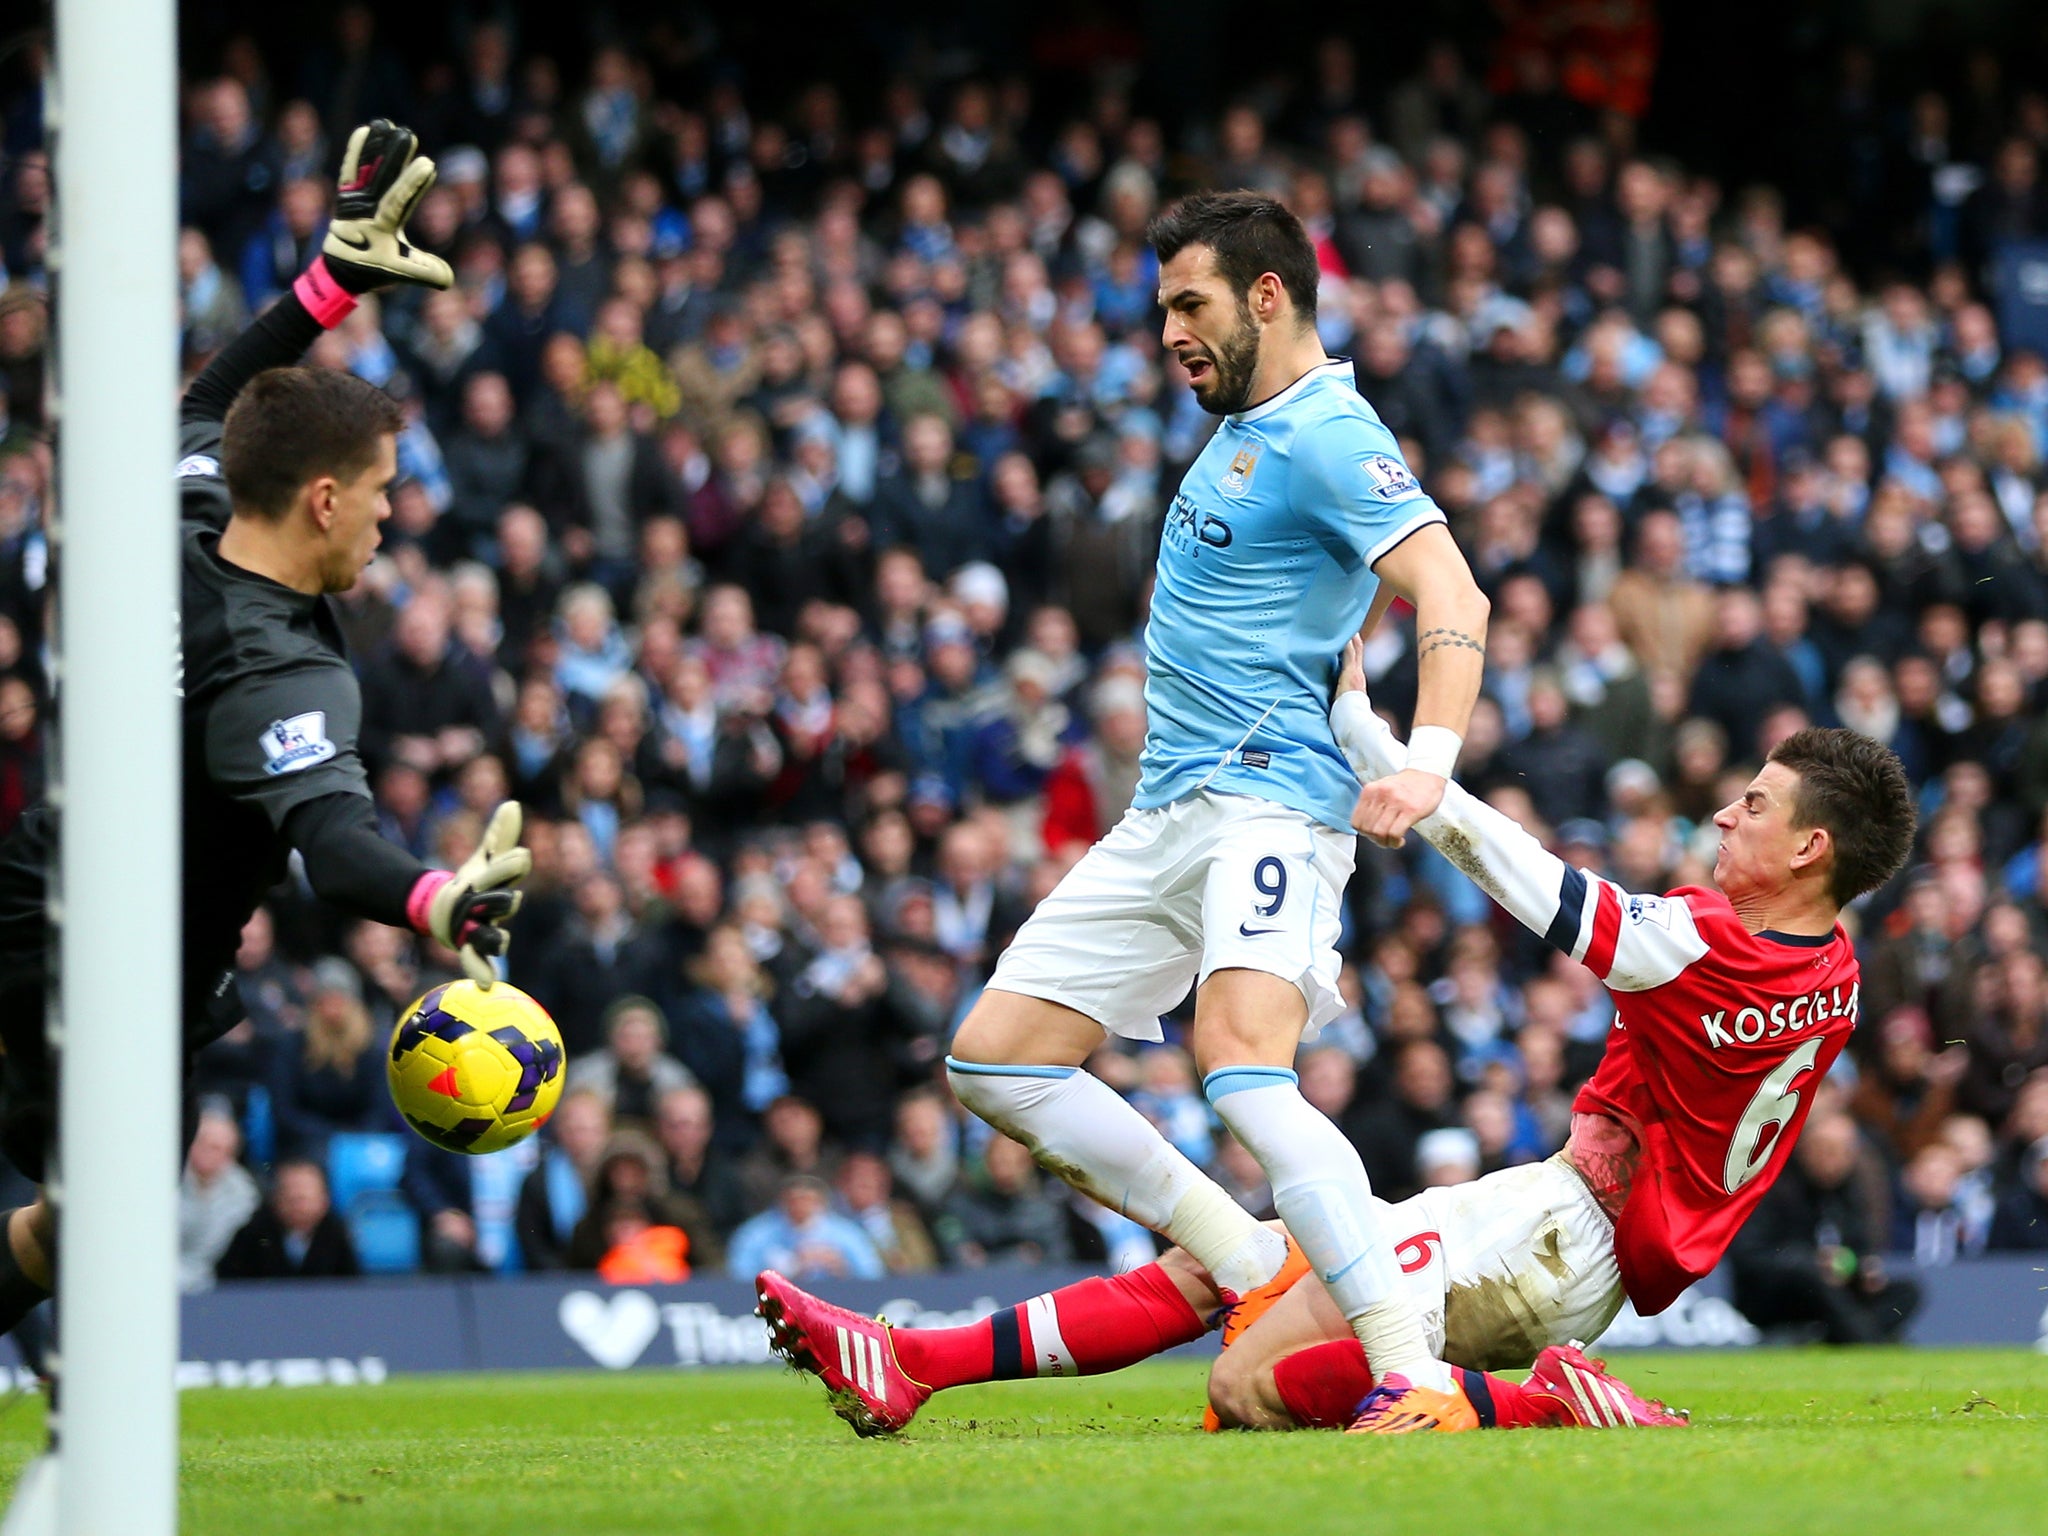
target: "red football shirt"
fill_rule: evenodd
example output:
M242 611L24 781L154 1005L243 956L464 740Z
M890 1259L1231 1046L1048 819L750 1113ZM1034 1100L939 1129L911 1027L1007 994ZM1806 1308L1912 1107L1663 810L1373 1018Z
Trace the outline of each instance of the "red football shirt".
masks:
M1631 895L1604 880L1587 880L1582 958L1612 989L1618 1015L1599 1070L1577 1095L1575 1111L1611 1115L1635 1132L1643 1153L1615 1233L1617 1258L1626 1292L1640 1314L1653 1316L1714 1267L1757 1202L1782 1171L1811 1105L1812 1089L1826 1076L1857 1021L1859 970L1852 946L1839 924L1828 936L1750 933L1718 890L1685 887L1662 898Z

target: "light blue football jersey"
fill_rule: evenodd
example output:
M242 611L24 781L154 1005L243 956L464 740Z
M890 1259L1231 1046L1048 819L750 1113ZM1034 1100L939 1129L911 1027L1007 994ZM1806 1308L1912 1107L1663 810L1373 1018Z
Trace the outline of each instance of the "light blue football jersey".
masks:
M1334 828L1347 829L1359 782L1330 734L1328 711L1344 645L1362 624L1378 585L1371 564L1417 529L1445 518L1408 469L1395 439L1355 387L1351 363L1337 360L1317 368L1266 402L1225 419L1182 481L1165 521L1146 636L1148 733L1136 806L1162 806L1203 787L1254 796L1296 809Z

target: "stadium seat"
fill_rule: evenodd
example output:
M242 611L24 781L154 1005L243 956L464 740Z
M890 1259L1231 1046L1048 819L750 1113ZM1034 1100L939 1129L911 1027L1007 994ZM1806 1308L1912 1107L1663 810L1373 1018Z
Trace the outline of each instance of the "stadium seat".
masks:
M345 1133L334 1135L329 1142L327 1164L331 1200L336 1211L350 1215L359 1196L368 1193L395 1193L406 1164L406 1138L393 1133Z
M367 1190L358 1193L347 1209L346 1217L362 1271L369 1274L409 1273L419 1269L421 1243L419 1218L406 1201L393 1190Z

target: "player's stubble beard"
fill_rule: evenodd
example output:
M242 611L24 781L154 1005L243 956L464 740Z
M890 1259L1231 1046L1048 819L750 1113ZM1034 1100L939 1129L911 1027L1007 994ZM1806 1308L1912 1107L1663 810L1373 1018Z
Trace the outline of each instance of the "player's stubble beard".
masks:
M1198 404L1211 414L1228 415L1242 411L1249 405L1257 367L1261 329L1244 300L1239 298L1237 326L1212 349L1202 349L1214 368L1206 393L1200 382L1194 386Z

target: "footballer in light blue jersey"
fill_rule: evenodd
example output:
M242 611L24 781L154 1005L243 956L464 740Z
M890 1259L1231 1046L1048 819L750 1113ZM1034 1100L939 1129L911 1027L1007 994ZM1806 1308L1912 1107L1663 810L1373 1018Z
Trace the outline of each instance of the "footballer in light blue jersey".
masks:
M1136 806L1163 806L1201 788L1246 794L1297 810L1332 828L1348 831L1359 782L1333 739L1327 715L1343 646L1360 629L1379 584L1371 566L1416 531L1445 517L1409 471L1395 438L1355 388L1352 365L1339 359L1317 367L1259 405L1228 415L1182 481L1166 517L1146 638L1148 733Z
M1201 406L1224 421L1182 482L1164 526L1147 634L1148 735L1134 807L1033 908L953 1039L947 1079L963 1105L1029 1147L1052 1172L1185 1248L1232 1298L1232 1317L1256 1333L1298 1250L1386 1383L1448 1403L1456 1380L1435 1354L1418 1305L1401 1290L1393 1246L1356 1149L1303 1096L1291 1064L1302 1040L1343 1011L1337 939L1358 833L1393 845L1440 804L1481 678L1487 605L1443 521L1342 362L1327 358L1314 322L1319 273L1314 246L1294 213L1261 193L1194 193L1158 216L1147 233L1160 259L1161 336ZM1149 1041L1192 986L1198 999L1190 1039L1210 1106L1265 1172L1288 1236L1280 1241L1080 1064L1109 1033ZM1328 712L1344 646L1374 612L1381 579L1417 606L1418 699L1404 767L1362 787L1333 738Z

